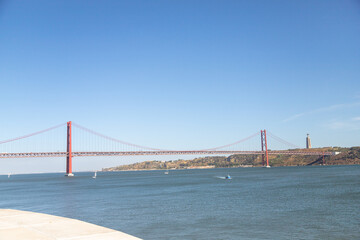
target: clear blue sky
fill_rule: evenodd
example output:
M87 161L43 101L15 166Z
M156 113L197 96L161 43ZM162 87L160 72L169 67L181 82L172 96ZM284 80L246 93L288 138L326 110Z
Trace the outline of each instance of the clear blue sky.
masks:
M84 126L113 137L138 144L170 149L199 148L217 146L238 140L262 129L266 129L295 144L305 146L306 133L310 133L314 147L331 146L360 146L360 2L343 0L303 1L204 1L56 1L16 1L0 1L0 66L1 140L25 134L71 120Z

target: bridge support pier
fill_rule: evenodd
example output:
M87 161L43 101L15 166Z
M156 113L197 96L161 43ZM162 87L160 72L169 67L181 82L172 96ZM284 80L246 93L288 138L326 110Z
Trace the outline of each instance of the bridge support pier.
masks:
M75 175L72 172L72 153L71 136L71 121L70 121L68 122L67 123L67 149L66 166L66 175L64 176L71 177Z
M266 159L266 167L269 168L270 168L268 156L267 140L266 135L266 130L261 130L261 145L263 154L262 155L262 159L263 167L265 167L265 157Z

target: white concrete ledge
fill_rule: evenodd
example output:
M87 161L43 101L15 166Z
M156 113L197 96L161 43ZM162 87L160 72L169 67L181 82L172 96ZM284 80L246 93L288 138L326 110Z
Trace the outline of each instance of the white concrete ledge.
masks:
M88 223L78 220L45 214L23 211L8 209L0 209L0 240L11 240L141 240L141 239L115 230Z

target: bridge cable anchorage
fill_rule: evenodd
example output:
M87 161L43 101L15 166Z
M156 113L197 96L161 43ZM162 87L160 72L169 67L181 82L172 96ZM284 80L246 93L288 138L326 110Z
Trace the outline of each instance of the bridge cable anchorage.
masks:
M226 145L220 146L213 148L206 149L200 150L198 151L215 151L215 150L224 148L238 144L246 141L254 137L259 135L261 133L257 132L245 138L240 140Z
M276 140L277 140L277 141L292 147L301 149L301 147L291 143L275 135L268 131L267 130L267 134L272 138Z
M155 151L172 151L170 150L160 149L143 146L127 142L117 139L110 137L100 133L94 131L84 127L80 125L73 122L72 121L72 125L85 131L93 134L104 138L106 139L120 143L134 147L136 147L142 149L150 150Z
M18 137L14 138L1 141L0 140L0 144L8 143L14 141L26 138L33 136L38 135L42 133L47 132L54 129L61 127L67 124L68 123L63 123L58 125L39 131L33 133Z

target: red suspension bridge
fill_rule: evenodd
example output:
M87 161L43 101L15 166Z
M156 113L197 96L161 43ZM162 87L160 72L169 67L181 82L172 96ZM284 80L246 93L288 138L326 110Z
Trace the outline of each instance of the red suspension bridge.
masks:
M224 155L238 154L255 155L261 155L263 166L269 167L269 155L316 155L320 156L333 155L333 152L326 152L308 151L288 142L283 139L263 130L239 141L229 144L213 148L197 150L167 150L148 147L126 142L104 135L69 121L65 124L61 124L47 129L23 136L2 141L0 141L0 158L23 158L46 157L62 157L66 158L66 176L73 176L72 167L72 161L73 157L77 157L98 156L102 157L147 155L213 155L217 154ZM286 146L287 150L273 150L268 149L268 136L276 142ZM62 128L66 126L66 142L63 137L52 137L47 133L53 132L60 128L63 134L64 132ZM253 140L260 135L260 145L250 147L243 144ZM72 126L78 131L76 137L72 138L74 134ZM89 136L96 136L98 139L93 139ZM90 151L89 148L98 149ZM293 150L288 150L290 146Z

